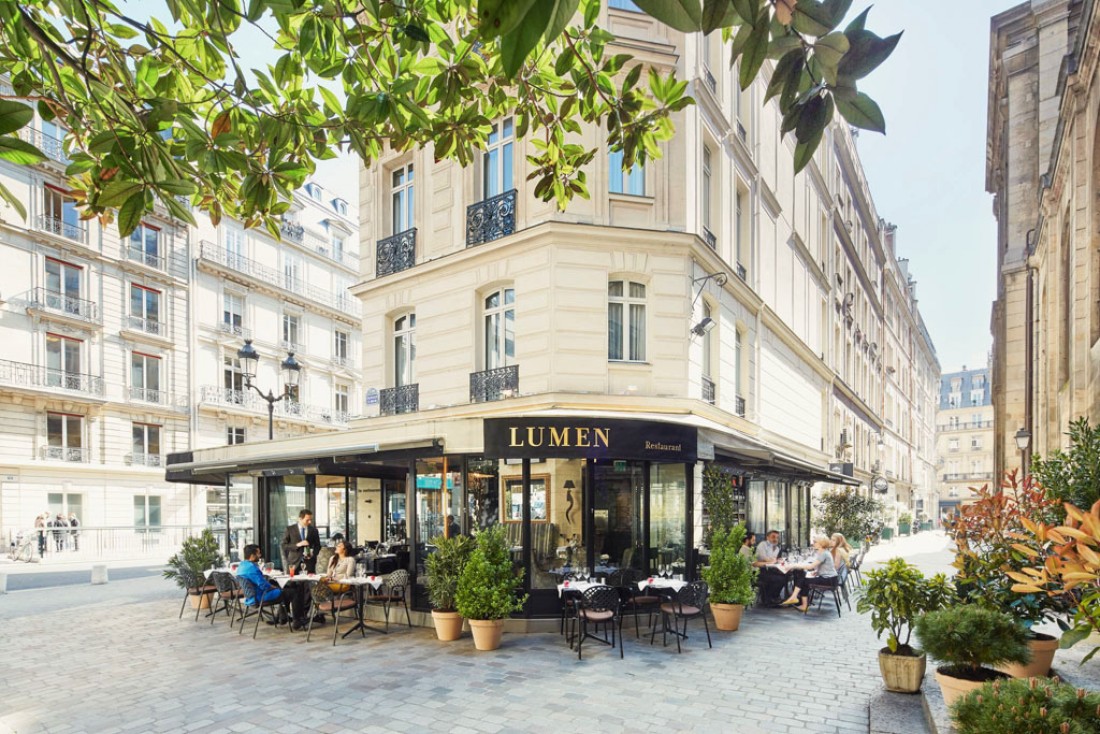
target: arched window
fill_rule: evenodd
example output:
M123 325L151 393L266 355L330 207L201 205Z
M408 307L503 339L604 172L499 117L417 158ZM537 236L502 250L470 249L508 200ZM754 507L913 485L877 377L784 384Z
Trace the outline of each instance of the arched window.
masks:
M608 360L631 361L645 361L646 357L645 343L646 339L646 285L632 281L619 280L609 282L608 291L609 300L608 311Z
M510 365L515 361L515 313L514 306L515 296L513 288L500 288L484 298L484 369L494 369Z
M415 330L416 318L414 313L398 317L394 322L394 386L399 387L415 384Z

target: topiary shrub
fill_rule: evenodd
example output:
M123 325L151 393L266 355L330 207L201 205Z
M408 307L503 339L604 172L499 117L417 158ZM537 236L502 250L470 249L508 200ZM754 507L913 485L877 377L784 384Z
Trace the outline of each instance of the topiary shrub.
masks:
M961 605L925 614L917 619L915 631L923 649L933 658L945 664L939 671L946 675L972 681L988 680L1005 675L992 670L991 666L1013 663L1026 664L1030 659L1027 631L1007 614L971 605Z
M957 734L990 734L996 732L1011 732L1015 734L1094 734L1100 731L1100 693L1088 692L1053 679L1030 678L992 681L961 698L952 708Z
M737 524L727 531L715 530L711 537L710 552L710 564L701 571L702 578L708 583L711 603L749 605L755 600L755 592L753 583L757 573L750 560L739 552L746 533L744 524Z
M426 582L430 603L438 612L455 612L455 600L459 578L469 559L474 547L474 540L461 534L450 537L439 536L428 541L437 550L425 559L427 577Z
M527 597L517 595L522 585L523 571L513 569L510 548L503 525L497 524L479 533L476 538L476 544L458 579L455 596L456 611L468 620L491 620L504 619L514 612L522 609Z

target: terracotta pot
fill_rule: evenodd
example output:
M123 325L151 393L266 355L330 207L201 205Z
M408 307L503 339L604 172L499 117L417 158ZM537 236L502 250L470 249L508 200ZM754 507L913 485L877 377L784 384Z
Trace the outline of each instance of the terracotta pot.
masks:
M916 693L920 690L926 669L926 654L916 656L893 654L885 647L878 654L879 668L887 691L906 693Z
M1049 675L1053 661L1055 653L1059 646L1059 640L1052 636L1040 633L1035 633L1028 643L1031 654L1031 662L1025 665L1017 664L1008 664L995 668L1015 678L1044 677Z
M956 701L971 691L982 687L986 681L972 681L955 677L941 672L944 668L937 668L934 674L935 678L941 689L945 703L949 707Z
M722 631L734 631L738 630L744 608L742 604L728 604L711 602L710 606L715 622L716 629Z
M470 619L469 622L476 650L494 650L500 647L504 620L476 620Z
M202 593L202 594L191 592L189 596L192 609L209 609L212 602L213 592Z
M452 641L461 638L463 623L463 617L456 612L445 612L433 610L431 613L433 618L438 639L441 641Z

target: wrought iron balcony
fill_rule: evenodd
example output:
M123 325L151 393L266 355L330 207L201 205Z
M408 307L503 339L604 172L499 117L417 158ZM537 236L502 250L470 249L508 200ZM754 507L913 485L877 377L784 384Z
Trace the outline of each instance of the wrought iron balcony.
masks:
M746 402L744 397L740 396L735 396L735 414L740 417L746 417Z
M703 233L704 239L707 245L712 249L716 249L717 243L717 238L707 227L703 227Z
M163 460L160 454L133 453L128 455L128 463L134 466L159 467L163 466Z
M747 270L739 261L736 265L736 270L735 270L737 277L743 281L747 281Z
M98 306L95 302L70 296L41 287L36 287L30 293L29 306L51 313L60 314L86 322L96 324L101 323Z
M513 189L509 191L474 204L467 207L466 245L468 247L492 241L514 233L515 229L517 190Z
M40 388L56 388L101 397L105 394L103 379L97 376L51 369L40 365L0 360L0 384L5 384L10 386Z
M716 401L715 390L715 383L709 378L703 375L702 380L702 399L707 402L713 405Z
M296 341L286 339L282 339L280 342L281 349L291 352L298 353L304 352L304 348L302 344Z
M943 481L990 481L993 477L992 472L977 472L975 473L952 473L943 475Z
M41 458L45 460L60 461L79 463L85 463L89 461L90 457L90 450L82 447L77 447L55 446L50 445L41 447Z
M20 129L17 134L19 138L37 147L44 155L53 160L67 165L71 161L65 153L62 139L32 127L25 127Z
M511 365L503 367L470 373L470 399L473 403L494 401L512 397L518 395L518 365Z
M132 330L163 337L167 337L167 324L156 319L130 315L128 318L128 328Z
M87 228L75 222L66 221L60 218L46 215L38 215L35 220L35 225L38 230L51 233L82 244L87 242Z
M346 356L334 356L330 358L330 364L334 366L350 368L354 368L354 362L350 357Z
M222 321L217 324L218 330L227 334L244 339L250 339L253 337L250 329L243 326Z
M238 406L246 409L259 410L259 399L252 393L240 390L212 385L203 385L200 390L200 402L205 403L230 406Z
M128 260L140 263L149 267L160 270L164 270L166 266L166 258L160 256L135 247L128 247L126 250L126 256Z
M402 271L414 267L416 260L416 242L417 228L412 228L378 241L376 248L376 276L382 276Z
M287 221L281 222L280 233L283 239L295 242L299 244L303 243L305 232L304 226L298 223Z
M391 415L418 412L418 383L396 387L382 389L379 394L380 415Z
M361 315L361 303L348 293L335 293L331 290L309 284L280 270L231 252L208 241L200 243L199 260L216 264L319 303L335 311L357 318Z

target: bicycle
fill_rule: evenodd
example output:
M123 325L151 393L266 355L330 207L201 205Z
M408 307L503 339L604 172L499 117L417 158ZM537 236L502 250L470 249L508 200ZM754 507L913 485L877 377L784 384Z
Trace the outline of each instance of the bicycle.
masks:
M14 545L14 549L9 553L9 557L14 561L23 561L29 563L35 558L37 551L37 535L34 533L24 533L17 538Z

